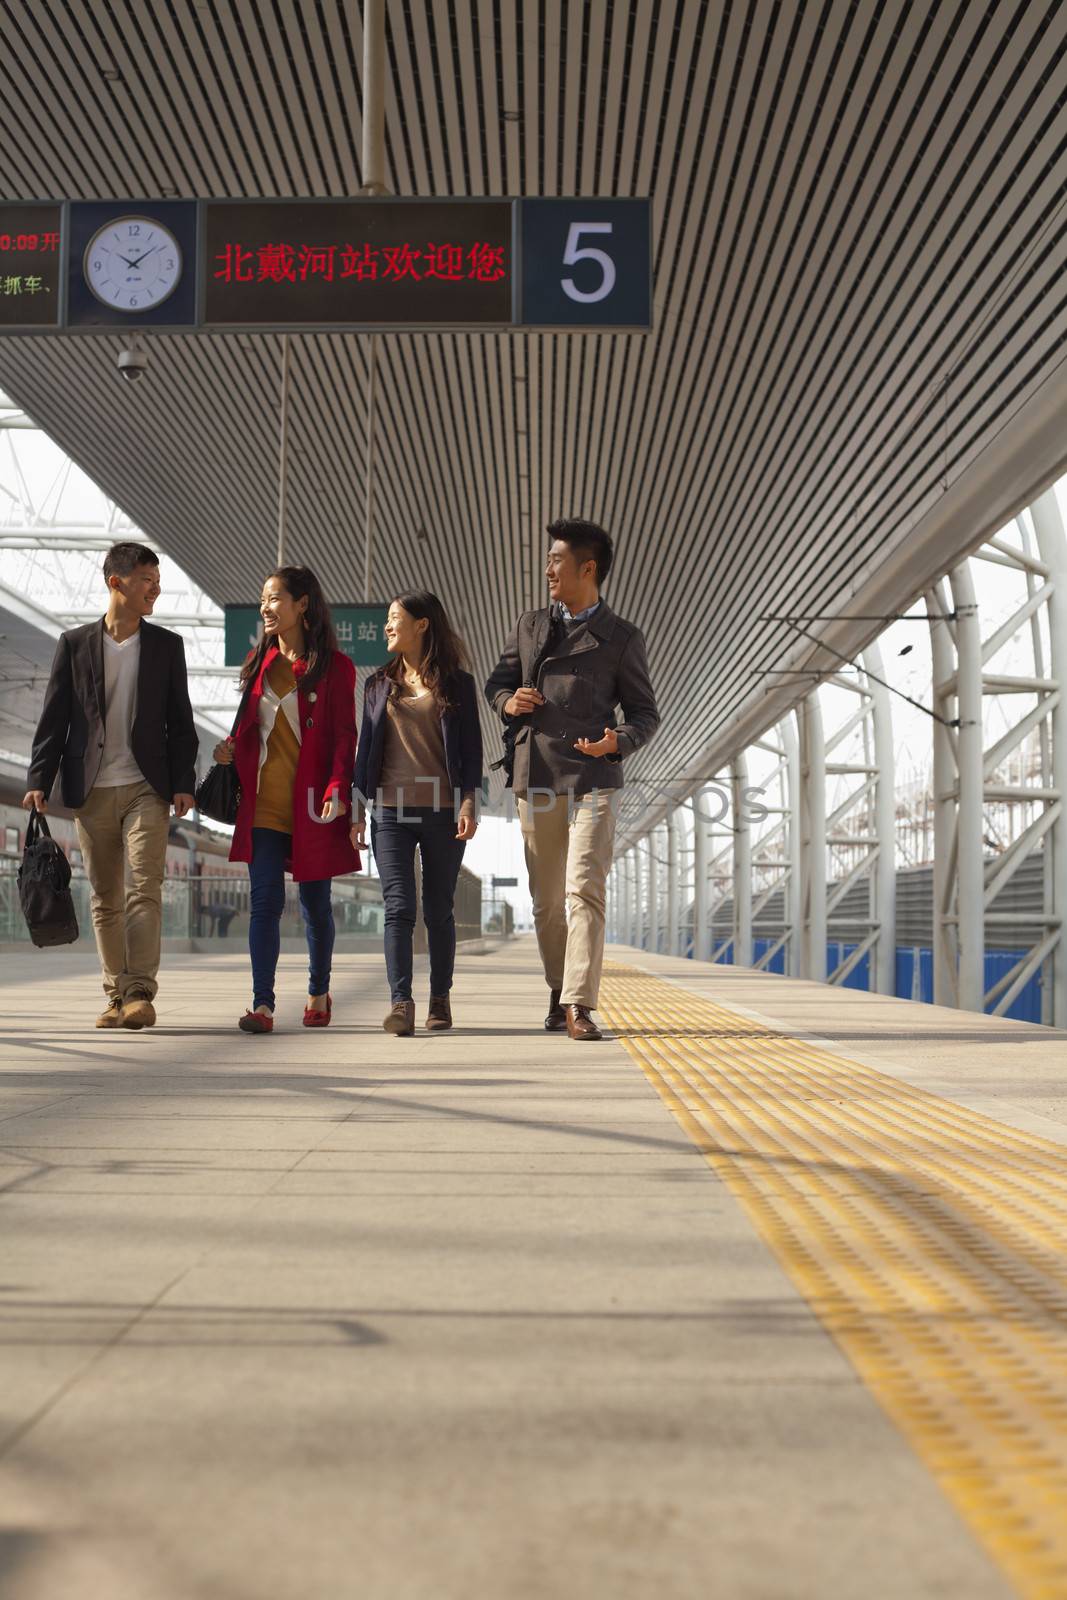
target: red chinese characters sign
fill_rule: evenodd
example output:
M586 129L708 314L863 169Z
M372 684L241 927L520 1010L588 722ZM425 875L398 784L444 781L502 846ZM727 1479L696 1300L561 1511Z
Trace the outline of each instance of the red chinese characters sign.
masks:
M512 210L510 201L359 200L315 203L306 201L208 202L205 206L203 321L204 326L420 326L509 325L513 319Z
M62 268L61 235L61 206L57 203L11 203L0 203L0 329L55 328L60 322L60 287Z

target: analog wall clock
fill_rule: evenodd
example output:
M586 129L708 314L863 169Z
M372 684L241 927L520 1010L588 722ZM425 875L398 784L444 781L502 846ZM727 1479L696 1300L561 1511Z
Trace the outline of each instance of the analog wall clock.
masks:
M161 305L175 290L182 278L183 256L178 239L167 226L147 215L131 214L111 219L93 233L85 249L83 260L83 273L86 284L98 301L112 309L135 318Z

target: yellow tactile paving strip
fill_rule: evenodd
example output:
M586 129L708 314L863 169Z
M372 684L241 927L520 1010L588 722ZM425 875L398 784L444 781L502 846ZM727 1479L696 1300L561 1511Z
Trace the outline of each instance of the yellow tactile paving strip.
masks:
M646 973L615 965L606 968L599 1012L741 1204L807 1301L1021 1595L1048 1600L1067 1598L1067 1150L737 1014Z

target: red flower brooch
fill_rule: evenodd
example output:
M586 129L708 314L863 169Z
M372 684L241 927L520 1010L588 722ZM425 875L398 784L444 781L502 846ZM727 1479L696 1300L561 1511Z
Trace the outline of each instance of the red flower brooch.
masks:
M294 677L298 683L305 675L307 671L307 661L303 658L299 658L292 663L292 670Z

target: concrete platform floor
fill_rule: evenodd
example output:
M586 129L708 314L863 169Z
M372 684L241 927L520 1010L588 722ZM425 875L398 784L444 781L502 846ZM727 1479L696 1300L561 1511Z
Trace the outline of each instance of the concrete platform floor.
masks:
M92 1032L100 995L92 961L63 951L4 955L0 1011L0 1591L15 1600L570 1600L571 1596L720 1600L992 1600L1012 1592L621 1043L580 1046L541 1031L545 992L530 939L459 962L453 1033L397 1041L378 1029L387 998L378 958L343 956L334 977L335 1024L323 1032L300 1029L302 963L284 956L277 1034L251 1039L233 1028L247 1000L247 969L240 955L168 959L155 1030L140 1034ZM809 1031L844 1053L1050 1137L1065 1138L1064 1042L1038 1030L616 950L615 956L737 1009Z

